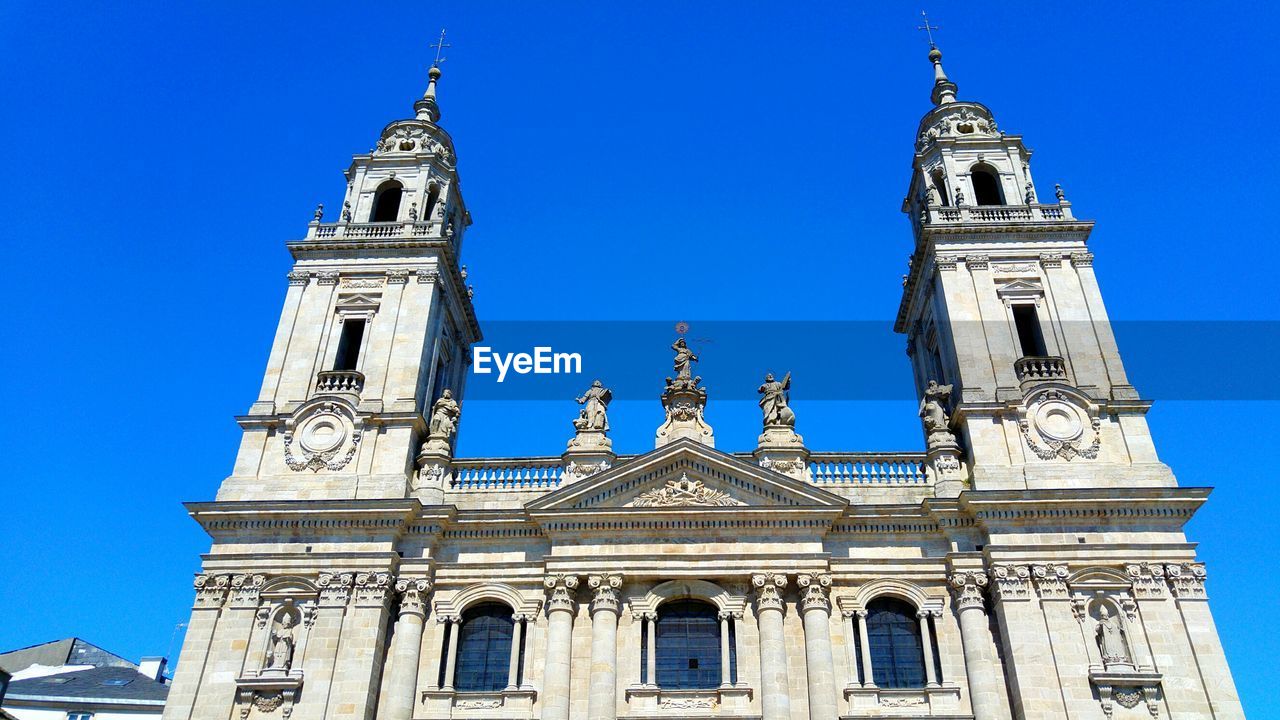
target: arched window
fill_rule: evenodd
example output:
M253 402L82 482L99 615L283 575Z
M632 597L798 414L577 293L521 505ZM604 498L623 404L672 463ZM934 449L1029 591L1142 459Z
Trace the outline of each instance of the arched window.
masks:
M1004 205L1004 201L997 173L987 165L977 165L972 168L970 173L975 195L975 203L980 206L987 205Z
M950 194L946 185L944 176L942 172L938 172L931 175L934 189L935 187L936 197L942 206L950 206Z
M464 612L458 638L455 683L457 691L471 691L490 692L499 691L507 687L514 625L511 608L501 603L484 603L473 606Z
M397 181L389 181L380 186L375 196L373 208L371 215L371 222L393 222L397 220L404 188Z
M713 605L695 600L682 600L665 603L657 610L656 633L656 670L658 686L664 689L709 689L718 687L722 681L720 625L717 608ZM731 645L731 666L734 661Z
M432 220L439 199L440 191L440 186L433 182L428 186L428 194L423 216L423 220Z
M915 609L911 604L892 598L878 598L867 604L868 615L866 621L874 683L881 688L922 688L926 683L922 640Z

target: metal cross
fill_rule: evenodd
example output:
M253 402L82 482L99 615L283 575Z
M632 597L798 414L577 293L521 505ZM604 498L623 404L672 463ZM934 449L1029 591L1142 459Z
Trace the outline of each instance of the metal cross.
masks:
M934 26L929 23L927 15L927 12L922 10L921 14L924 20L924 24L917 27L917 30L922 30L927 33L929 42L931 48L937 48L932 36L932 30L937 30L942 29L938 26Z
M445 61L448 59L442 56L443 50L451 47L451 44L447 44L444 42L446 33L446 30L442 28L440 37L437 43L429 45L429 47L436 49L436 55L432 67L438 67L440 63Z

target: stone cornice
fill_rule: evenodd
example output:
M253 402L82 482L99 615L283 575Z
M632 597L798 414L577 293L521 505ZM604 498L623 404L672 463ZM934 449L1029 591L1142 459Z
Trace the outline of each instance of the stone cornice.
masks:
M394 537L404 534L410 526L440 525L457 511L450 507L434 507L426 511L417 499L392 499L388 500L219 501L187 504L188 513L214 538L244 535L275 534L282 530L313 532L320 535L369 533Z
M979 525L990 529L1011 526L1025 526L1039 522L1059 524L1077 521L1092 523L1100 519L1112 524L1166 525L1174 529L1181 528L1205 501L1210 491L1206 488L1083 488L1079 489L1033 490L964 491L958 499L960 511L976 519Z

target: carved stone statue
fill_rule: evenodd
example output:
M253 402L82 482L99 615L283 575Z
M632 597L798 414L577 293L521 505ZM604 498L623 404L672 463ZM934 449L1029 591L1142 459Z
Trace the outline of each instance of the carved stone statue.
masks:
M1065 193L1062 188L1061 184L1055 184L1055 195L1059 203L1065 202Z
M1099 619L1096 629L1096 635L1104 663L1108 666L1115 664L1130 664L1131 660L1129 654L1124 630L1118 617L1112 616L1106 605L1100 605L1099 610Z
M293 616L286 612L280 619L278 624L273 630L267 657L267 669L271 670L288 671L291 666L295 645Z
M584 406L580 413L580 417L573 422L575 428L580 431L608 431L607 407L612 398L611 390L605 388L600 380L595 380L583 396L576 398L576 402Z
M1032 182L1028 181L1025 186L1024 200L1026 204L1032 204L1036 202L1036 198Z
M324 212L324 207L323 203L319 203L317 206L313 216L313 221L318 222L322 220Z
M962 189L957 188L955 192L955 206L959 207L964 205L964 195Z
M673 362L675 371L677 374L677 379L688 381L692 379L692 363L697 362L699 358L688 348L684 338L680 338L670 347L676 354Z
M781 382L776 381L772 373L766 374L765 381L757 390L762 396L758 403L763 412L763 421L766 428L773 426L780 426L793 427L795 423L794 413L788 406L788 393L790 385L791 376L788 371Z
M418 211L416 202L412 202L410 207L408 215L411 222L416 222L418 219Z
M342 222L350 223L352 219L351 206L349 201L344 201L343 206L341 217Z
M429 433L431 437L436 438L451 439L456 432L460 414L460 405L452 398L450 389L445 389L439 399L434 403L429 424Z
M949 433L949 420L944 406L949 400L953 385L940 385L934 380L930 380L921 401L919 415L922 419L926 431L931 434L941 431Z

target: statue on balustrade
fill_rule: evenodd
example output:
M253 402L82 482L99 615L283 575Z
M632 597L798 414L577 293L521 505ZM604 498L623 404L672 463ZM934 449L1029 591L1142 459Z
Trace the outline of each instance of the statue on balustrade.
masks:
M781 382L776 381L772 373L766 374L765 381L757 390L762 396L758 403L763 412L763 421L766 428L773 426L793 427L795 423L795 414L788 406L791 376L788 371Z
M287 672L291 666L295 646L294 627L294 619L291 613L285 612L273 629L267 656L267 669Z
M450 389L445 389L439 399L434 403L429 424L429 437L448 440L452 438L456 431L460 417L460 405L452 398Z
M582 431L608 431L607 407L612 398L611 390L603 386L601 380L595 380L583 396L576 398L578 404L584 405L579 417L573 421L575 429Z
M923 394L920 405L919 415L922 420L927 436L927 444L929 448L955 445L955 436L949 431L949 419L946 409L953 387L952 385L940 385L934 380L930 380Z

